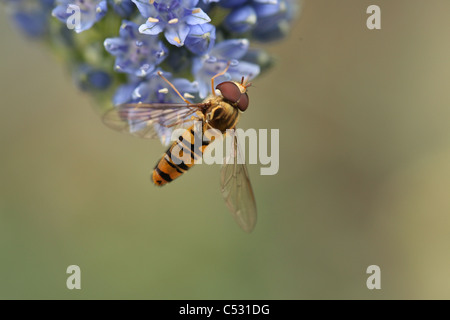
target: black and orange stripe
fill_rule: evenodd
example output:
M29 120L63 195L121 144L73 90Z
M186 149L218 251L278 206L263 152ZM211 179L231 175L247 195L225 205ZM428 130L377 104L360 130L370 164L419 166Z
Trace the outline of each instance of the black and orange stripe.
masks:
M197 160L201 159L205 149L210 143L210 141L201 140L196 149L195 141L202 138L198 133L194 131L194 125L189 128L172 144L153 170L152 179L155 184L159 186L162 186L172 181L177 178L192 167Z

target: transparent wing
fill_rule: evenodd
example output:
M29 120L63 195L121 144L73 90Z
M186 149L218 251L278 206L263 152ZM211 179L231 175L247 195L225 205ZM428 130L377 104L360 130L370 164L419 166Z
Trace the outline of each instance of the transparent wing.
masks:
M199 120L195 113L204 109L206 104L202 103L196 104L141 104L123 104L107 112L103 118L103 122L109 127L120 132L128 133L143 138L152 138L161 137L165 131L181 127L186 127L192 124L193 120Z
M257 217L256 203L246 166L238 145L238 140L235 133L230 137L232 140L232 152L226 158L221 171L221 191L225 201L235 220L243 230L249 233L254 229L256 223Z

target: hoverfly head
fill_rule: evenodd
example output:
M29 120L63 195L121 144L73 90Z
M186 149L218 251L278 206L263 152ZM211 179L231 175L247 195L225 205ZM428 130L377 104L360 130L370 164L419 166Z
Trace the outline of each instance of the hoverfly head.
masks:
M236 82L232 81L225 81L216 86L216 87L221 93L225 101L226 101L237 107L240 111L244 111L248 108L249 102L248 95L246 91L248 86L246 86L241 83Z

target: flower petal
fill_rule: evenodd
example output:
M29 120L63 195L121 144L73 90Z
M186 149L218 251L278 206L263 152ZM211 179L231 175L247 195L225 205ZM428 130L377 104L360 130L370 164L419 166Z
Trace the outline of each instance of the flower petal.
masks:
M234 67L230 67L228 71L232 79L237 80L241 79L244 75L245 78L253 79L260 73L260 69L259 65L243 61L240 61L238 65Z
M182 78L177 78L172 81L172 82L177 89L182 93L188 92L189 93L194 93L198 92L198 83L196 82L192 82L186 79Z
M156 22L148 22L147 20L146 24L142 24L139 28L139 32L145 34L156 35L162 32L163 30L162 26L160 23Z
M214 26L210 24L203 24L201 25L195 25L190 27L189 35L187 37L185 42L185 46L192 52L198 55L202 55L205 54L211 50L215 43L216 35L216 30Z
M190 9L185 9L188 11L184 14L186 15L185 20L188 25L195 25L207 23L211 21L209 17L202 9L198 8L194 11Z
M188 26L183 24L180 24L174 27L168 27L165 31L165 36L168 42L173 45L180 47L184 45L184 42L190 30Z
M124 53L128 50L128 46L124 39L120 38L106 38L104 42L105 49L111 54L113 55L117 55L123 53Z
M147 19L147 18L152 17L156 17L157 13L157 12L153 4L150 4L149 0L132 0L133 3L135 3L139 11L143 17Z
M243 33L249 31L256 24L257 20L257 16L255 11L252 6L247 5L247 6L237 8L230 13L226 18L224 23L226 28L232 32Z
M233 40L228 40L220 42L212 49L210 55L218 57L229 60L232 59L239 59L244 56L247 51L249 47L249 41L246 39L231 39Z
M113 98L113 104L116 106L122 104L131 102L131 98L132 94L136 87L136 83L129 83L119 87L116 91L116 92Z

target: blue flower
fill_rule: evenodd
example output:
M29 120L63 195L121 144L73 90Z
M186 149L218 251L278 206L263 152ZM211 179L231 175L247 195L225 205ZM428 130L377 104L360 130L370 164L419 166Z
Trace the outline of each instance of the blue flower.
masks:
M254 8L257 15L257 24L252 32L253 37L260 41L270 41L282 38L287 34L290 28L290 22L299 9L295 0L278 0L277 4L263 3L255 3Z
M136 8L136 7L132 2L131 0L108 0L108 2L112 7L116 13L123 17L128 17L133 13Z
M116 38L108 38L104 41L104 45L107 51L116 57L115 69L118 71L136 75L140 77L144 77L154 71L157 65L158 65L166 58L168 51L162 42L155 36L144 35L139 33L138 26L132 22L124 20L120 29L120 37Z
M230 64L228 71L223 75L215 79L216 85L224 81L233 80L239 81L243 76L251 79L257 76L260 72L260 68L258 65L244 61L238 61L247 53L249 46L249 41L246 39L233 39L231 40L226 40L219 43L211 50L209 54L195 58L193 62L192 73L198 83L199 89L199 94L201 98L205 98L211 91L211 78L225 69L228 63Z
M118 87L113 97L113 105L117 106L123 104L136 102L137 101L133 101L132 95L134 90L135 90L138 85L142 80L142 78L141 78L135 77L137 78L129 79L128 83L125 84Z
M115 104L130 103L184 103L183 101L165 81L155 71L145 79L138 82L132 82L118 88L114 100ZM187 79L181 78L173 78L171 74L163 71L163 74L179 91L185 98L194 99L198 93L198 87L197 83L188 81ZM154 125L155 129L159 136L162 143L166 145L171 142L171 137L172 129L155 124ZM147 121L131 121L129 124L131 133L137 132L143 130L147 127Z
M187 37L185 41L185 45L189 50L195 54L200 55L206 54L214 45L216 37L216 31L214 26L208 23L204 24L196 25L190 27L190 32Z
M139 30L142 33L154 35L164 32L165 37L169 43L178 47L183 46L186 38L190 31L190 26L207 23L211 21L207 14L200 8L196 7L198 0L132 0L137 6L142 16L147 19L146 23L140 26Z
M56 0L59 5L53 10L52 14L57 18L64 23L74 23L75 27L74 28L77 33L84 31L89 29L107 13L107 0ZM79 8L80 18L79 24L76 18L77 12L75 8Z
M252 38L261 41L266 42L283 38L289 32L291 21L298 11L298 0L224 0L218 3L224 7L232 9L231 11L225 18L223 25L228 31L235 33L245 33L251 31Z
M235 8L243 5L248 1L246 0L220 0L219 3L220 6L227 8Z
M224 22L225 27L230 31L239 33L243 33L248 31L254 27L257 21L257 15L253 7L248 5L233 10L226 18Z
M112 83L112 79L110 75L106 72L102 70L87 64L82 64L77 67L74 74L74 80L77 85L81 90L86 91L102 91L108 89Z
M18 28L22 30L28 37L37 38L44 36L48 31L48 25L50 13L54 3L54 0L7 0L8 9L9 9Z
M218 2L221 0L203 0L203 2L205 5L209 5L211 3Z

